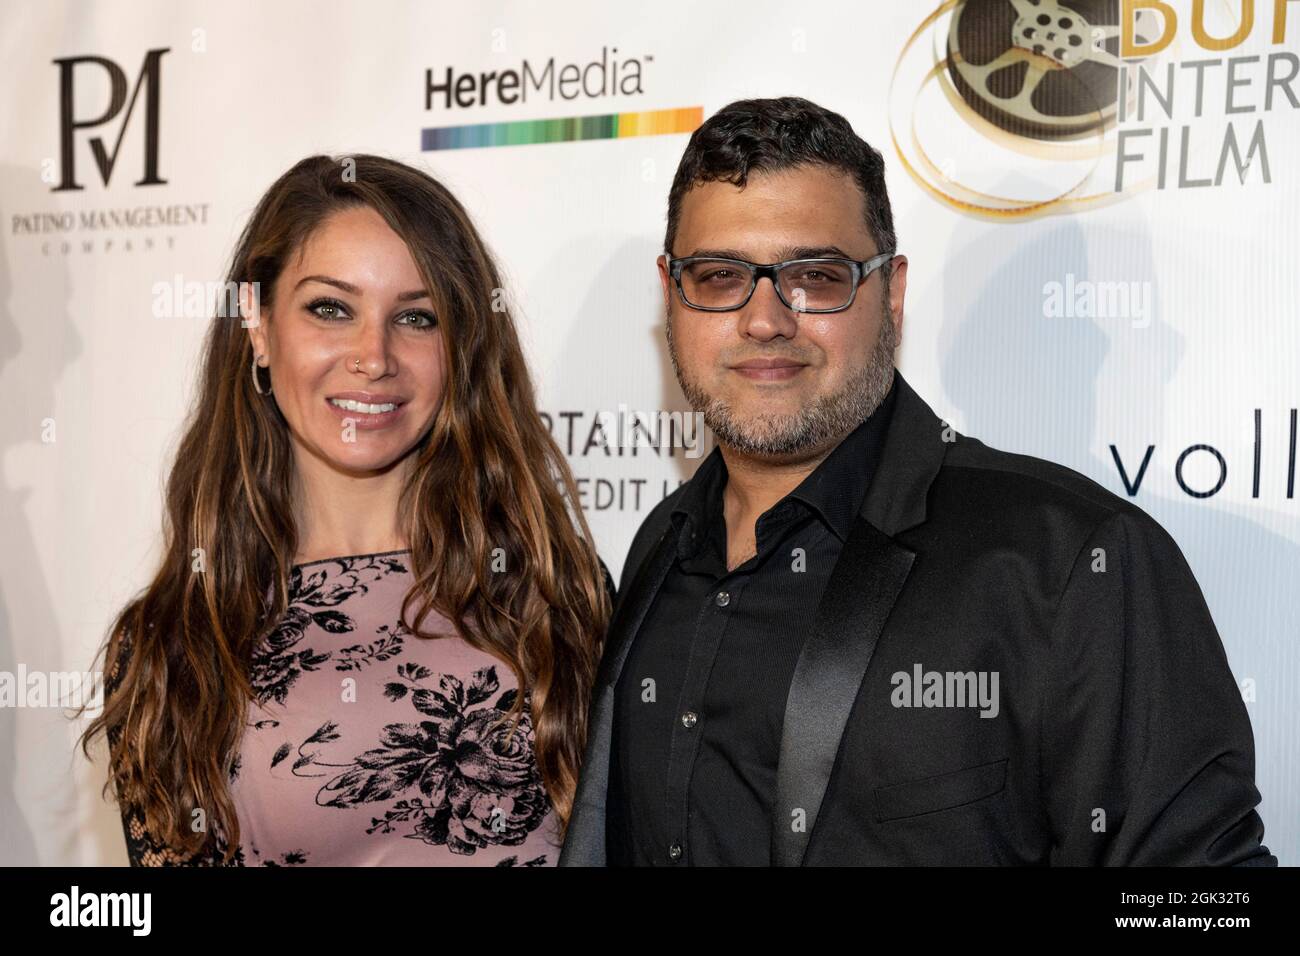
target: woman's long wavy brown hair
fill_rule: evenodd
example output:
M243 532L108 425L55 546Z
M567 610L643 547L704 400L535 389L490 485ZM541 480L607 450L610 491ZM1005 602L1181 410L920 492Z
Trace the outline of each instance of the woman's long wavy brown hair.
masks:
M417 445L397 516L409 544L415 582L402 607L402 622L417 635L429 607L444 613L468 643L509 663L530 701L538 770L562 825L567 828L586 734L587 706L610 608L603 573L567 464L536 409L534 390L510 311L503 311L502 281L497 267L463 207L441 184L423 172L393 160L363 155L306 157L278 179L260 201L238 243L226 281L260 283L262 321L273 321L275 282L288 261L330 214L368 205L404 240L430 292L449 356L445 396L428 435ZM115 617L101 652L112 689L103 710L82 735L83 753L100 732L109 742L110 779L120 800L139 809L149 832L183 854L211 851L219 830L228 860L239 842L239 826L228 785L252 694L250 667L254 649L287 611L289 577L298 543L291 499L292 460L287 425L272 395L258 394L252 380L253 345L240 320L218 316L205 339L198 392L167 482L163 558L152 582ZM190 825L197 809L213 824L198 833ZM194 549L204 549L205 570L193 571ZM507 572L493 574L493 562L503 548ZM517 721L525 699L521 692L511 714ZM406 620L413 601L421 607L415 622Z

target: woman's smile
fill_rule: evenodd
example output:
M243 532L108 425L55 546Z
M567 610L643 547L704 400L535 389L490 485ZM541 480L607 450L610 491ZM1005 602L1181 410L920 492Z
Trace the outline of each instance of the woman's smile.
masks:
M388 427L398 421L401 416L406 400L398 396L377 394L362 392L343 392L326 398L326 406L345 423L352 421L358 429L373 430Z

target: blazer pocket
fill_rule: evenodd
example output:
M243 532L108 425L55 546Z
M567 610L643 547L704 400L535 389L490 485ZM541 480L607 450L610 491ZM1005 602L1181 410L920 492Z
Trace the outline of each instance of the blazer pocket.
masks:
M954 808L997 794L1005 788L1007 757L995 761L925 778L874 789L876 820L880 822Z

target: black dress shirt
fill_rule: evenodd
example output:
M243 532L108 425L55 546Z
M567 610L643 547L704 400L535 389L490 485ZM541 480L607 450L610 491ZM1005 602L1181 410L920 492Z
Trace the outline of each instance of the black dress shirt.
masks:
M788 691L796 663L834 565L867 493L897 392L896 384L879 408L840 443L800 485L756 520L756 554L728 573L723 496L728 471L718 448L703 462L672 513L678 554L630 652L616 689L607 819L609 865L769 865L777 766Z

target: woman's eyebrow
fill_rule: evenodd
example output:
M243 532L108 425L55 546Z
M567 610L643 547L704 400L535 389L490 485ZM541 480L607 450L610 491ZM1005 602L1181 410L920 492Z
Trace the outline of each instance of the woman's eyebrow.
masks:
M361 295L361 290L357 287L342 280L322 275L311 275L303 278L296 284L295 289L310 281L315 281L333 286L353 295ZM397 296L397 301L411 301L426 298L431 298L428 292L422 288L402 293Z

